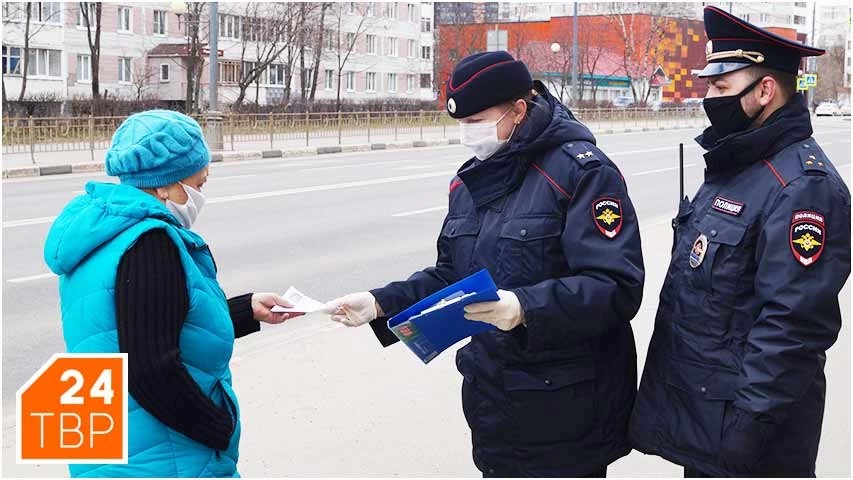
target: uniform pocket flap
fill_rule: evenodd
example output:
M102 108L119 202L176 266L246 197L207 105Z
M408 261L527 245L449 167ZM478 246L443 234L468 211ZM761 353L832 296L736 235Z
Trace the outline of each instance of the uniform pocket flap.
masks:
M734 392L739 388L740 378L738 373L718 367L700 364L682 359L672 359L666 371L666 383L675 388L702 396L709 400L735 400Z
M505 369L503 375L504 383L506 391L522 391L526 390L541 391L552 391L595 378L595 370L590 361L585 363L556 366L544 368L523 370L512 368Z
M699 226L700 232L706 235L709 242L723 244L733 246L739 245L743 238L748 226L743 224L720 218L714 215L707 215L701 222Z
M508 219L501 228L500 237L507 238L519 241L530 241L553 237L561 235L563 231L563 223L561 218L548 216L546 217L538 216L536 217L520 217Z
M476 235L479 231L480 227L477 219L469 217L458 217L449 219L446 222L443 233L446 237L451 238L469 235Z

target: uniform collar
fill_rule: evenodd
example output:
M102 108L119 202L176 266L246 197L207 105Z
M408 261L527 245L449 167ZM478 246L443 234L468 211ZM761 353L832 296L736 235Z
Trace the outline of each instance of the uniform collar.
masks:
M708 174L714 175L738 172L758 161L767 159L790 145L810 137L813 132L809 113L802 95L796 94L784 105L770 116L761 127L733 134L720 139L714 133L712 128L708 128L694 140L707 151L704 155Z

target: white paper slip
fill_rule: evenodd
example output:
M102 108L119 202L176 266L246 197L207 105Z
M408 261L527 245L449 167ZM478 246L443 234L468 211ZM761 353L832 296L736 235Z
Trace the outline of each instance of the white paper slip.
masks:
M292 304L293 308L287 308L279 306L274 306L270 311L277 313L311 313L326 310L329 314L325 304L309 297L299 291L292 286L281 296L286 300Z

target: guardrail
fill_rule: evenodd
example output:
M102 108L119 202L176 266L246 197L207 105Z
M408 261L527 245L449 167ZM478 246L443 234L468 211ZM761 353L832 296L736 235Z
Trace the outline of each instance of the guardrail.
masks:
M397 140L401 138L414 139L458 137L457 122L442 111L388 111L382 112L232 114L224 115L222 129L225 149L236 150L239 144L249 142L267 144L272 150L277 142L308 146L315 142L327 144L331 141L341 145L345 137L368 143L378 138ZM94 162L96 150L108 149L113 134L125 117L32 117L4 118L2 124L3 154L29 153L34 164L36 152L89 151ZM595 132L618 128L656 129L678 124L683 120L698 120L704 124L704 114L700 108L673 108L660 110L642 109L579 109L572 112ZM201 115L195 117L203 126L205 120Z

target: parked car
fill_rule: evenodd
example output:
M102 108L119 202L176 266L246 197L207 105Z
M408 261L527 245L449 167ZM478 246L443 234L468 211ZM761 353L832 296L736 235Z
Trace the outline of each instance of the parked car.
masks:
M630 106L633 102L633 98L629 96L619 96L614 98L612 102L614 108L626 108Z
M838 107L835 103L831 102L822 102L816 107L815 112L815 116L833 116L840 115L841 113Z
M844 116L851 116L851 106L849 102L841 102L838 107L839 109L839 113Z

